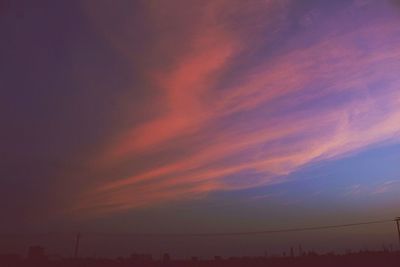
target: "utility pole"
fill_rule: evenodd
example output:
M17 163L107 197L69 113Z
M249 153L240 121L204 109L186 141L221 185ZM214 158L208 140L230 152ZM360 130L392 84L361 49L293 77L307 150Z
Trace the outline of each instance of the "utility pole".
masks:
M399 245L400 247L400 217L398 217L394 220L396 221L398 236Z
M81 236L80 232L78 232L76 238L75 246L74 255L75 260L78 256L79 248L79 246Z

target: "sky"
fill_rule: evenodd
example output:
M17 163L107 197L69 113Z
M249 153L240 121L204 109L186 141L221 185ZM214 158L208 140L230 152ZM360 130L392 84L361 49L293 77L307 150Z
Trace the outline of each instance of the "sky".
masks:
M122 255L137 251L156 254L165 251L177 256L204 255L263 255L265 250L280 251L297 244L314 249L337 250L396 245L396 233L392 223L347 230L336 230L266 236L246 236L231 238L121 238L122 233L186 233L241 232L390 219L400 215L400 75L400 2L392 0L303 0L262 0L168 1L88 0L54 1L2 0L0 4L0 208L2 212L0 250L18 250L32 242L44 244L50 252L66 255L72 251L73 238L60 233L83 233L82 253L86 255ZM54 233L38 238L37 233Z

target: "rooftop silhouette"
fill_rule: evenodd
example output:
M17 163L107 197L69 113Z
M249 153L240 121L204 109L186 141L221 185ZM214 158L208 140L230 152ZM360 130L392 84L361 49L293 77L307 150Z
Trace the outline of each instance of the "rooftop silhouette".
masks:
M346 254L337 254L333 252L320 254L314 251L304 251L300 248L296 250L292 247L287 251L279 255L267 255L255 257L227 257L215 256L211 259L202 259L195 256L185 259L174 259L168 253L164 253L159 259L155 259L149 254L143 254L133 253L127 257L112 258L94 257L70 258L52 258L46 255L44 247L38 246L30 246L26 257L16 254L0 254L0 266L9 267L73 267L77 266L94 267L156 267L160 266L177 267L185 266L202 267L232 266L237 267L254 266L285 267L289 267L293 266L297 267L338 266L349 266L376 267L374 266L397 267L400 265L400 251L396 251L384 247L379 251L362 250L355 252L348 251Z

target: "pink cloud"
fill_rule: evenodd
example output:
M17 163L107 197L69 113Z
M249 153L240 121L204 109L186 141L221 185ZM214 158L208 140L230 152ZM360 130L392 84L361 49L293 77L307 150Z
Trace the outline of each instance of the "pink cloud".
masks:
M188 24L195 25L193 32L187 35L189 44L183 52L176 51L174 63L148 70L153 83L160 95L148 105L155 107L158 115L147 121L134 125L127 132L119 133L105 147L104 152L93 161L102 163L98 171L117 166L122 161L129 161L131 157L139 157L144 153L152 154L156 158L161 149L168 150L167 144L177 140L189 144L189 148L179 147L187 152L182 156L174 154L160 164L134 171L127 175L103 180L79 199L78 209L94 210L98 212L110 212L146 206L171 201L199 197L216 190L235 190L283 182L287 175L310 163L343 157L386 142L400 142L400 79L396 70L400 68L400 49L397 44L399 31L391 21L382 21L340 34L322 36L308 46L301 46L256 64L245 71L234 71L230 68L263 39L258 37L248 41L230 26L231 20L220 20L221 15L240 16L240 8L225 10L230 2L220 1L215 4L204 7L202 15L197 14L195 22L189 20ZM243 177L240 182L229 180L232 175L255 171L259 176L253 179ZM256 6L251 8L272 12L276 6L275 0L260 7ZM367 41L369 48L359 48L359 40ZM227 86L222 81L230 77L236 82ZM245 119L239 120L234 116L240 116Z

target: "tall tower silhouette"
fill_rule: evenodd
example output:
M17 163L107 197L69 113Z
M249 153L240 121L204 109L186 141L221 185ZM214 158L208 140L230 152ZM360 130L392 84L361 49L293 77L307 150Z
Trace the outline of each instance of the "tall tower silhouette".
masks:
M398 236L399 245L400 247L400 217L398 217L394 220L396 221Z
M76 240L74 254L74 258L77 258L78 257L79 247L81 235L79 231L76 237Z

